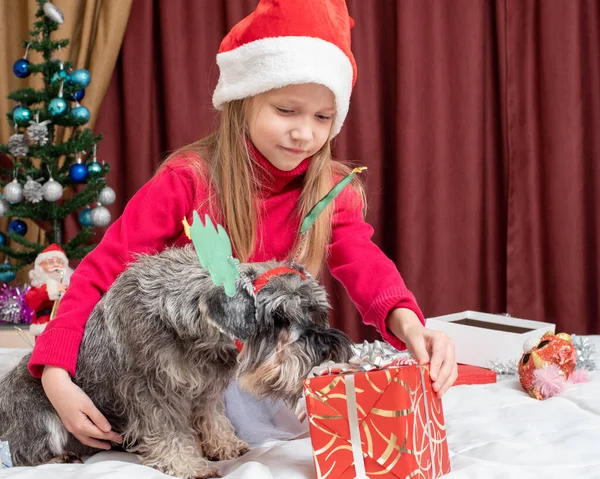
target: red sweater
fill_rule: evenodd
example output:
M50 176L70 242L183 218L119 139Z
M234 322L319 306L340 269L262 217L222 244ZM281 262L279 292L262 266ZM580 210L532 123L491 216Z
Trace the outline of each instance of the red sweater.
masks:
M206 200L210 191L209 184L189 167L184 154L172 160L132 197L121 216L111 225L96 248L83 259L71 277L70 286L61 301L56 317L37 340L28 366L34 377L41 377L44 365L54 365L65 369L74 377L79 348L87 319L96 304L137 253L157 253L172 245L180 246L190 242L184 233L182 221L185 216L191 221L193 209L197 209L200 217L209 212ZM412 309L424 324L424 318L412 294L406 287L396 267L371 240L373 229L362 218L360 200L355 190L348 187L335 199L332 229L332 238L328 252L328 264L331 274L345 287L366 324L374 325L385 340L397 348L404 349L404 345L386 329L385 320L391 308L402 307ZM302 184L310 159L306 159L294 170L287 172L278 170L254 149L255 160L264 172L259 187L260 224L258 234L259 242L249 261L283 260L287 258L299 229L300 219L295 210Z

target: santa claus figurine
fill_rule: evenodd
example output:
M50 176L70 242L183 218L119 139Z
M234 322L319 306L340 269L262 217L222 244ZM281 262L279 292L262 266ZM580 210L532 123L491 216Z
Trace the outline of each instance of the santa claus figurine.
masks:
M30 331L33 336L39 336L45 329L48 322L52 319L51 314L55 305L68 287L73 270L68 265L68 259L64 251L56 244L51 244L40 253L36 258L33 269L29 273L31 286L25 297L27 303L34 312L34 317L30 326Z

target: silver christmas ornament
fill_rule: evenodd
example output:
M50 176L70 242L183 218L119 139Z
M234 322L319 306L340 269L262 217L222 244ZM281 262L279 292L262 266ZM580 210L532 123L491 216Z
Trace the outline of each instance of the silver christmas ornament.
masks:
M23 198L23 190L22 185L18 182L16 178L11 182L4 187L4 198L9 202L15 204L21 202Z
M2 217L6 215L9 210L10 206L10 204L3 198L1 198L0 201L0 217Z
M52 3L48 2L43 5L43 10L46 17L55 22L61 25L64 21L64 16L62 12L55 6Z
M109 205L113 203L116 199L116 194L114 190L110 187L109 186L105 186L99 193L97 198L98 202L103 204L104 205Z
M8 148L10 154L16 157L21 157L26 156L29 150L29 142L27 138L24 134L16 133L11 135L8 142Z
M41 123L37 121L30 121L30 125L27 129L27 135L31 143L43 146L48 143L48 138L49 134L47 125L52 122L49 120L45 120Z
M28 175L27 180L24 186L23 190L23 194L26 200L32 203L36 203L40 202L43 198L42 190L42 186L39 182L34 180Z
M90 215L92 224L97 227L102 227L106 226L110 223L111 217L109 210L103 206L99 205L91 211Z
M52 177L43 185L42 190L43 199L49 202L53 202L57 201L62 198L63 192L63 187L60 183L56 181Z

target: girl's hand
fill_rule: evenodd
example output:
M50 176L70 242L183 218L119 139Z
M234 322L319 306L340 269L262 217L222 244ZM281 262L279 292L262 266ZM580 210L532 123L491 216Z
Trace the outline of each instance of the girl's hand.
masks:
M388 329L396 336L406 344L408 350L422 366L430 362L430 376L433 382L433 389L440 398L452 386L458 375L453 341L443 332L431 330L424 327L415 313L411 309L399 308L392 311L388 317L387 322Z
M111 427L106 419L95 406L90 399L77 385L73 383L68 372L64 369L52 366L45 366L42 376L42 384L45 392L67 430L82 443L91 447L107 450L111 448L109 441L122 444L123 438L116 433L111 431Z

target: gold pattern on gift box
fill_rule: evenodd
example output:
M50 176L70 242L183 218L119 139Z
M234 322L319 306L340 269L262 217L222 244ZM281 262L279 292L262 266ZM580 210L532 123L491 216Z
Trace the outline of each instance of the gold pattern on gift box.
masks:
M410 388L406 382L402 380L397 377L395 377L394 376L393 381L401 386L406 390L409 395L414 395L419 389L419 387L416 388L418 389L412 390Z
M362 425L365 435L367 442L367 454L371 457L373 457L373 443L370 429L369 428L366 421L363 421Z
M337 384L341 382L345 385L345 376L338 376L326 387L320 390L311 391L313 399L326 404L328 399L342 399L347 402L347 395L342 393L328 394L327 393L333 390ZM366 414L364 410L359 403L357 405L358 410L365 416ZM364 392L365 391L359 388L355 388L357 394ZM327 417L313 415L313 417L324 419ZM329 419L339 419L337 416L336 417L332 417Z
M408 416L414 412L414 408L412 407L406 409L400 410L385 410L377 408L372 408L371 411L373 414L384 417L397 417Z
M336 378L332 380L330 384L320 390L314 392L319 396L322 397L327 396L328 393L336 387L339 382L344 380L344 376L337 376ZM345 394L344 397L345 399Z

